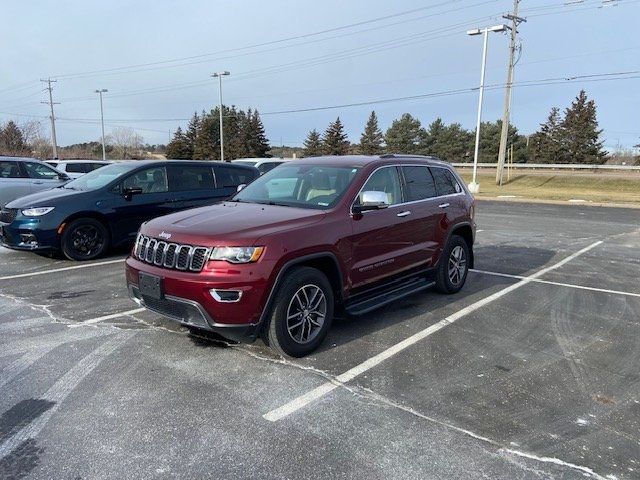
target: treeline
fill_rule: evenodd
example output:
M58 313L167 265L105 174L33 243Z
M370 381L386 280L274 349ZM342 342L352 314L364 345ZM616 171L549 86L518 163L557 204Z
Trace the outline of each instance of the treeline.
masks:
M252 157L265 157L270 149L269 143L258 111L249 108L246 112L233 106L231 107L223 106L224 160ZM203 111L200 115L195 112L184 132L179 126L166 148L166 157L176 159L199 159L220 160L220 141L219 108L217 107L208 113Z
M397 153L433 155L450 162L472 162L476 133L462 127L459 123L445 124L439 117L424 128L419 120L407 112L392 122L385 132L381 131L375 111L370 114L358 144L349 142L342 123L339 117L327 127L323 134L314 129L306 136L303 152L305 156L358 154L373 155L387 153ZM513 162L518 163L577 163L602 164L607 154L600 139L602 131L598 127L594 100L589 100L582 90L561 118L559 108L554 107L547 121L541 125L540 130L529 137L520 134L515 126L510 125L508 135L508 149L513 152ZM479 162L497 162L502 125L502 121L483 122L480 131L480 151Z

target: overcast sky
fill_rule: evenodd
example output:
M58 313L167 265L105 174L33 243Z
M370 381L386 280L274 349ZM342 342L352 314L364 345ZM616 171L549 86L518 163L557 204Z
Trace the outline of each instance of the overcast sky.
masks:
M95 2L83 0L3 1L0 34L0 121L40 118L49 132L48 108L39 78L54 77L58 140L60 145L99 139L99 103L95 88L107 88L104 100L106 130L121 124L135 128L148 143L167 143L171 132L195 111L212 108L218 102L218 85L209 76L213 71L229 70L232 76L224 78L224 103L260 109L271 144L301 145L309 129L322 130L339 115L344 122L351 141L357 142L370 110L375 109L384 128L406 111L417 117L426 126L437 117L474 128L479 80L482 38L466 36L466 29L501 23L500 15L512 9L512 0L349 0L295 1L273 0L187 0L180 2L142 0ZM520 27L523 50L516 72L516 83L532 82L514 89L512 122L526 135L535 131L553 106L567 107L582 87L596 102L607 148L628 147L640 142L640 73L597 77L541 86L537 80L640 71L640 0L618 0L618 6L598 7L602 0L585 0L579 5L565 5L563 0L522 0L520 13L529 20ZM505 83L509 37L503 34L490 35L487 84L493 85ZM451 95L294 113L278 112L365 102L452 91ZM485 95L484 120L495 120L502 115L503 89L493 89Z

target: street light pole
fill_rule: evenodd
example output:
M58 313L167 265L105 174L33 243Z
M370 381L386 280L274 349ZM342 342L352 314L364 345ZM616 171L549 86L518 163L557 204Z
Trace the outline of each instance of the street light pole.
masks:
M106 160L105 138L104 127L103 103L103 99L102 94L108 92L108 90L106 89L98 89L100 90L95 90L95 93L98 93L100 98L101 125L102 141L102 157L103 161Z
M484 34L482 61L479 94L478 108L475 139L474 160L472 181L468 186L470 192L475 194L479 193L479 185L477 182L477 170L479 155L480 131L481 125L484 90L488 41L488 34L491 32L504 32L508 28L504 25L497 25L495 26L476 29L467 31L467 34L472 36Z
M231 72L225 71L212 74L211 77L219 79L219 119L220 137L220 141L221 161L224 161L224 145L223 122L223 107L222 84L222 77L230 75Z

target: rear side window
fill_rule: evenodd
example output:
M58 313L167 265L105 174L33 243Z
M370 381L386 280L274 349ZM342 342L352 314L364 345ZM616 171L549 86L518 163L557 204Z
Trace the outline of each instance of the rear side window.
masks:
M24 165L30 178L41 179L55 179L59 177L59 173L55 170L48 166L43 164L31 162L25 162Z
M224 166L215 166L216 183L218 188L234 188L241 184L247 184L254 180L255 174L253 170L242 168L236 168Z
M99 163L92 163L86 165L87 169L87 172L89 172L105 166L105 164Z
M462 192L462 189L449 170L445 168L430 167L430 169L434 179L438 196L454 194Z
M85 173L89 170L86 169L86 164L78 163L68 163L66 166L66 172L73 173Z
M21 178L22 176L19 166L18 162L14 162L0 161L0 178Z
M431 198L437 196L437 193L433 177L428 167L422 166L402 166L406 185L406 201L416 201Z
M169 190L174 191L199 190L211 190L215 188L214 176L211 166L194 166L190 165L184 166L176 166L168 166L169 178Z

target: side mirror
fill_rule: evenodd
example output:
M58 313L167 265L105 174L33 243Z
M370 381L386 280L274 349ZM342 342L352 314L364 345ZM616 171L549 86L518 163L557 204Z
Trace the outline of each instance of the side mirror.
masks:
M123 189L123 194L124 198L128 201L130 201L134 195L141 194L142 192L142 188L140 187L127 187Z
M242 183L244 184L239 184L237 187L237 192L239 192L244 189L247 185L247 184Z
M360 204L354 207L354 212L359 213L366 211L378 210L387 208L389 204L387 193L378 191L364 191L361 195L361 199Z
M58 174L58 179L64 181L68 181L72 179L65 173L62 173L62 172Z

